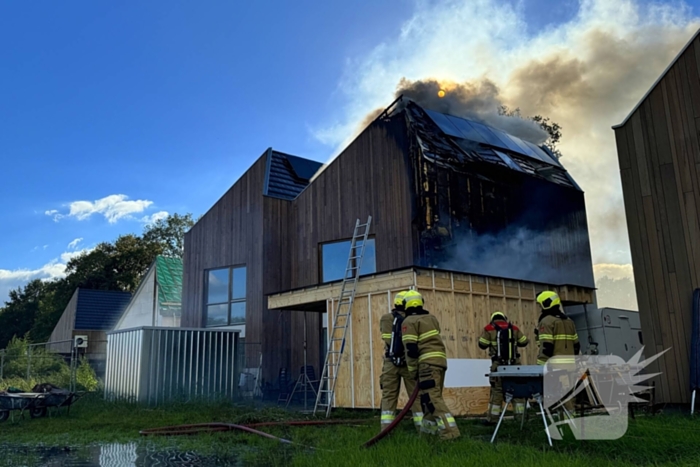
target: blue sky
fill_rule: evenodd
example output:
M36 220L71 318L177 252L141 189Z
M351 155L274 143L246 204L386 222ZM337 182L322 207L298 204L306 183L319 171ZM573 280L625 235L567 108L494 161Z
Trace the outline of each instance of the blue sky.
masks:
M5 228L0 232L0 302L8 290L33 277L60 275L62 264L75 252L129 232L140 232L148 219L163 212L203 214L267 147L325 162L337 148L318 134L353 117L349 105L355 65L391 49L416 13L460 3L453 1L384 1L328 2L301 0L295 2L169 1L141 2L4 2L0 8L0 88L0 155L2 159L0 221ZM579 2L531 0L504 2L480 0L484 5L509 4L523 23L523 34L529 35L570 22L579 10ZM698 2L692 2L687 17L695 13ZM390 103L390 92L382 100Z

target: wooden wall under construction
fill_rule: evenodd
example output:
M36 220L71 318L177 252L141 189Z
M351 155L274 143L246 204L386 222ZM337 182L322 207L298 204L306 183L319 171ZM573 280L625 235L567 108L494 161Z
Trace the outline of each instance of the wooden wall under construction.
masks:
M379 385L384 350L378 326L381 315L390 311L395 293L413 286L423 295L426 309L438 318L446 348L448 359L488 359L486 352L478 348L478 340L481 330L489 321L491 313L498 310L502 311L534 341L533 333L539 313L535 300L536 294L545 289L557 290L563 299L583 303L592 303L592 290L566 287L560 288L537 284L427 269L411 269L361 278L359 283L341 366L336 387L335 406L351 408L380 408L381 392ZM443 394L449 407L457 415L479 415L485 412L488 401L489 387L446 387ZM316 301L326 296L329 321L331 324L340 286L306 289L269 297L269 308L300 305L306 300ZM536 344L533 342L523 350L523 364L534 364L536 360ZM400 403L404 403L406 398L404 394Z

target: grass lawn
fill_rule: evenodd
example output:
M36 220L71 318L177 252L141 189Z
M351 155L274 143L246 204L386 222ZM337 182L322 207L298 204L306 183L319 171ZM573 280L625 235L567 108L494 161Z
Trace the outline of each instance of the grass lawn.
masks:
M457 420L463 436L457 440L446 442L418 436L408 420L397 428L392 435L371 449L359 449L360 445L379 431L379 425L377 413L336 411L333 418L352 418L358 421L349 426L303 427L265 427L260 430L294 441L296 445L289 445L247 434L229 432L177 437L141 437L138 432L143 429L171 425L210 422L248 423L300 419L304 416L277 409L253 409L249 407L236 407L226 403L216 404L192 403L153 408L128 404L105 402L96 395L80 400L71 410L70 416L63 414L51 418L8 421L0 424L0 445L31 447L40 446L75 447L101 443L126 443L135 441L159 449L173 449L240 460L244 465L347 466L381 465L428 466L464 465L577 466L700 465L700 421L681 415L638 416L637 420L630 420L628 432L622 439L611 441L578 441L571 439L555 441L554 448L548 448L543 428L536 418L531 418L524 431L520 431L518 422L506 420L495 445L488 444L493 428L485 427L473 420Z

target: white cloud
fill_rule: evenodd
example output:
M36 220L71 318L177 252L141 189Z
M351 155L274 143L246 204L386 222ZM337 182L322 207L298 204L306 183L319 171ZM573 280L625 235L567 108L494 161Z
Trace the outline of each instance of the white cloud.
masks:
M601 263L594 265L594 274L596 279L607 277L614 280L625 279L625 278L634 281L633 270L632 264L609 264Z
M402 77L412 80L431 78L459 83L487 78L498 85L503 102L512 108L519 107L524 115L543 114L563 126L563 137L560 148L564 156L562 162L585 192L593 258L598 264L627 264L631 263L614 134L611 126L622 121L679 51L700 26L700 20L682 3L646 5L636 0L582 0L576 15L568 22L543 29L530 36L521 10L506 2L495 0L417 2L414 16L406 22L396 36L379 45L366 56L349 60L347 70L339 88L346 101L337 118L314 132L318 139L339 149L344 147L354 135L358 124L372 111L393 101L396 88Z
M167 218L169 214L167 211L159 211L149 216L145 216L140 219L140 221L146 224L152 224L160 220Z
M77 246L79 243L83 241L83 238L76 238L67 245L68 248L74 250Z
M45 215L53 217L56 222L65 217L72 217L78 220L85 220L96 214L104 216L109 223L115 223L121 219L133 219L133 215L142 213L153 204L153 201L147 200L129 200L127 195L120 194L115 194L93 201L85 201L83 200L71 202L68 206L69 210L67 214L63 214L56 210L49 210L45 211Z
M29 269L25 268L12 270L0 269L0 307L7 298L9 291L24 285L30 281L36 279L41 279L48 280L65 276L65 271L67 263L73 258L83 253L91 251L92 250L87 248L79 251L66 252L42 266L35 269Z

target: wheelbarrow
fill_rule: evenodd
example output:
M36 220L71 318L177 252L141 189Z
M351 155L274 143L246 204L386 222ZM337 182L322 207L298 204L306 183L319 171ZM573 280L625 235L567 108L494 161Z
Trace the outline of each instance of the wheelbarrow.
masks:
M41 405L46 394L36 393L6 393L4 394L0 394L0 422L7 420L13 412L18 411L20 412L20 416L22 416L25 410L30 412L30 416L35 417L34 413Z

